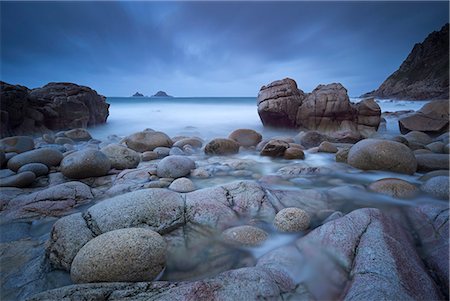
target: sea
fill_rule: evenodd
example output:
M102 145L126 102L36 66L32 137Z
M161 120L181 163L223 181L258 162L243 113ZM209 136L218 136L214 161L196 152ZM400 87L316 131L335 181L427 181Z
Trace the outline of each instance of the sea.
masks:
M125 136L149 128L159 131L163 131L171 137L180 135L185 136L198 136L205 140L222 137L226 137L234 130L240 128L248 128L256 130L266 137L285 135L291 136L296 134L297 130L285 130L264 128L257 112L257 97L180 97L166 98L144 97L108 97L106 101L110 104L109 116L106 124L93 127L89 129L93 137L102 140L110 135ZM426 102L420 101L397 101L386 99L377 101L383 112L389 112L420 109ZM396 118L387 118L387 131L394 134L399 131ZM359 102L361 98L351 98L351 102Z

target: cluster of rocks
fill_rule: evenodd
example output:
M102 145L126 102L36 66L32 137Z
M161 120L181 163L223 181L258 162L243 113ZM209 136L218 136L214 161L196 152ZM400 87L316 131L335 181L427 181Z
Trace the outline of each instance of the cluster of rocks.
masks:
M281 80L275 81L261 88L259 93L257 102L258 106L258 113L264 126L294 128L309 130L315 130L326 133L345 132L366 137L377 131L381 118L381 112L380 108L373 98L365 99L358 103L354 104L350 102L346 89L341 84L337 83L325 85L320 85L310 93L305 93L299 88L294 80L289 78Z
M80 127L84 128L88 126L105 123L109 114L109 104L105 102L106 98L90 88L70 83L50 83L40 88L30 89L24 86L16 85L12 85L4 82L0 82L0 96L1 118L0 137L24 134L48 132L55 130L71 129Z

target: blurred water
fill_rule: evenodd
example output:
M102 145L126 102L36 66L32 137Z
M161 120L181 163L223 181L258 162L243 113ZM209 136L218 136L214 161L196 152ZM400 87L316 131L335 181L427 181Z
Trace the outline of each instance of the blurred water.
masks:
M95 138L103 139L112 134L123 136L148 128L164 131L170 136L181 135L199 136L205 139L217 137L227 137L230 132L238 128L250 128L260 132L265 136L293 134L297 131L267 129L263 127L258 115L255 97L219 98L163 98L109 97L106 101L111 104L109 117L106 124L90 128L90 131ZM383 111L416 110L423 106L424 102L380 100L378 102ZM388 129L395 130L396 125L388 122ZM351 101L358 102L360 98L352 98Z

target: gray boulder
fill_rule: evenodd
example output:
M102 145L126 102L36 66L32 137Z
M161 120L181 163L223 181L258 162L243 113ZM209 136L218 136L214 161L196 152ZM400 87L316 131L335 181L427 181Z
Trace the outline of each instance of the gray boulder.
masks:
M431 153L427 154L420 154L416 155L417 164L418 164L417 170L420 172L426 172L436 170L442 170L449 169L449 155L445 154L438 154Z
M239 152L239 144L233 140L229 139L217 138L212 140L205 146L204 150L205 154L212 155L224 155L235 154Z
M233 140L237 142L240 145L246 147L256 146L262 139L262 135L259 133L251 129L238 129L236 130L235 130L230 134L228 138Z
M8 168L14 171L16 171L21 167L26 164L33 163L40 163L44 164L48 167L58 166L63 158L63 154L59 150L48 148L43 148L41 149L37 149L29 151L16 155L9 160L7 164Z
M431 195L439 199L445 200L448 201L449 199L449 176L437 176L429 179L421 186L421 189Z
M29 163L22 166L21 166L17 172L20 173L25 171L29 171L33 172L36 176L37 177L45 175L47 175L49 171L47 165L40 163Z
M106 155L111 163L111 168L119 169L119 170L136 168L140 162L140 155L135 151L122 145L116 144L110 144L100 149L100 151Z
M75 152L70 154L64 158L61 162L61 171L63 175L69 178L76 179L80 179L92 177L97 177L106 175L111 168L111 164L107 156L103 153L97 150L91 149L86 149L84 150Z
M151 151L158 147L171 147L173 143L171 139L163 132L149 131L144 131L142 132L138 132L126 137L125 142L128 147L136 151L140 152Z
M35 146L33 138L28 136L13 136L15 137L10 137L4 138L0 140L0 149L1 149L6 152L10 152L21 153L31 150L33 150Z
M30 186L34 181L36 177L36 176L33 172L29 171L24 171L17 174L2 178L0 182L0 187L16 187L21 188Z
M191 170L195 169L195 162L191 159L185 156L179 156L175 155L166 157L159 162L157 166L157 173L158 177L165 178L178 178L183 177L189 174Z

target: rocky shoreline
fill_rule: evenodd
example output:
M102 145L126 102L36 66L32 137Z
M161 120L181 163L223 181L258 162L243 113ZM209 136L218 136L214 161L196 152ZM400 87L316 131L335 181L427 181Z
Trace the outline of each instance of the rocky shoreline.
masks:
M85 128L46 134L40 137L17 136L1 139L1 206L2 300L138 300L152 298L163 300L305 299L448 299L448 224L449 138L447 133L430 135L417 131L395 136L374 132L369 139L353 135L335 135L314 131L305 131L291 137L265 137L252 129L237 129L227 137L205 141L200 137L170 137L164 133L150 129L123 137L111 136L105 141L94 139Z

